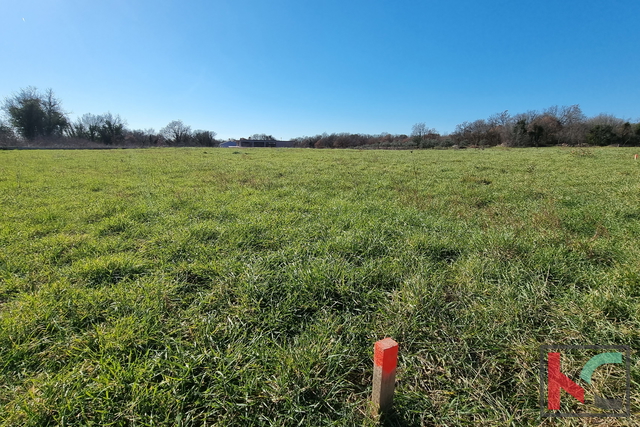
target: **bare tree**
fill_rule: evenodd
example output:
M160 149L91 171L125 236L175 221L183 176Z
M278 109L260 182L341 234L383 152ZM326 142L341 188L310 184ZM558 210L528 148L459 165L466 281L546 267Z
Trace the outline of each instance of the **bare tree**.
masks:
M67 130L68 136L93 141L100 141L105 144L110 145L123 143L126 135L126 121L118 115L114 115L109 112L101 115L94 115L88 112L82 116L77 118L75 122L71 123Z
M513 141L512 138L514 122L507 109L505 111L491 115L487 120L487 122L491 128L494 133L498 136L499 140L498 144L513 145Z
M165 127L160 130L160 134L165 137L165 139L174 145L183 145L189 142L192 136L191 127L186 125L180 120L176 120L171 122Z
M419 122L421 123L417 123L412 126L412 131L411 135L412 137L416 137L420 139L427 133L427 128L424 122Z
M67 130L69 136L85 139L92 141L97 141L99 138L99 131L104 122L103 116L99 115L94 115L90 113L87 113L82 116L77 118L75 122L71 123Z
M487 120L487 123L492 127L502 126L506 126L510 123L511 119L511 117L507 110L505 110L505 111L491 115Z
M41 98L42 108L44 112L44 118L43 131L44 135L50 137L52 136L59 137L63 136L63 131L68 127L69 122L64 111L63 112L61 101L55 97L53 90L49 88L44 93Z
M423 148L423 141L427 139L433 140L438 139L440 135L436 129L427 127L424 122L420 122L413 125L411 134L413 143L419 148Z
M454 133L452 134L452 138L457 144L462 145L468 144L481 147L486 146L494 146L500 144L500 135L492 124L483 119L480 119L473 122L464 122L456 126Z
M610 114L606 114L602 113L588 120L589 124L594 125L607 125L616 128L621 127L625 121Z
M587 127L585 122L586 117L582 112L578 104L574 105L561 107L557 116L562 128L559 135L559 142L571 145L576 145L586 142Z
M563 126L569 125L570 124L584 121L586 117L581 110L579 105L575 104L575 105L561 107L561 108L558 114L558 118Z
M212 147L218 145L217 141L215 140L216 132L210 131L200 130L196 130L193 134L193 139L196 144L200 146Z
M159 145L161 138L162 138L160 134L156 132L154 128L148 128L143 131L146 137L147 143L151 146L155 146Z
M125 144L131 146L145 147L150 146L157 146L159 142L160 137L153 128L143 129L129 130L125 131Z
M269 135L262 133L258 134L254 134L252 135L247 139L252 140L259 140L257 141L263 140L268 141L272 141L277 140L271 135Z

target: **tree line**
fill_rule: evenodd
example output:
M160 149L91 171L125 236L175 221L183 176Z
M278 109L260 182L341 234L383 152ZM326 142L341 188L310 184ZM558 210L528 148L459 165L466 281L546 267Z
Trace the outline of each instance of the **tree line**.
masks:
M612 145L629 146L640 145L640 123L634 123L606 114L602 114L589 118L584 115L578 105L560 107L554 106L541 111L530 111L523 113L511 115L506 111L492 115L488 118L459 124L451 135L452 140L457 144L465 144L477 146L492 146L501 145L515 147L535 147L559 145L566 145L570 146L585 145L607 146Z
M153 129L129 129L125 120L118 115L114 115L109 112L102 114L87 113L72 121L63 109L62 104L50 88L41 93L34 87L28 87L6 98L0 107L3 116L0 120L0 146L49 146L72 147L109 147L122 146L141 147L164 146L200 146L211 147L218 146L220 141L216 140L216 132L205 130L193 130L180 120L172 121L157 132Z
M315 148L388 148L407 149L483 147L499 146L520 147L538 147L558 145L578 146L585 145L606 146L610 145L629 146L640 146L640 123L622 119L604 113L590 118L585 116L578 105L554 106L541 111L530 111L513 115L506 111L494 114L487 118L459 124L451 134L442 134L422 122L414 124L409 135L383 133L374 135L355 133L337 133L298 137L293 140L296 147ZM180 120L173 121L157 132L153 129L129 129L125 120L108 112L103 114L85 114L72 121L51 89L41 92L33 87L28 87L6 98L0 106L3 115L0 119L0 145L63 146L89 147L114 146L148 147L161 146L218 146L221 141L216 140L216 132L205 130L193 130ZM246 139L253 140L276 140L271 134L253 134Z
M407 149L463 147L488 147L495 146L520 147L538 147L559 145L576 146L590 145L601 146L615 145L622 146L640 146L640 123L634 123L604 113L590 118L585 116L578 105L560 107L556 106L540 111L530 111L513 115L506 111L494 114L488 118L459 124L451 134L440 134L436 129L428 127L424 122L414 124L410 135L401 134L395 135L384 133L376 135L341 133L326 134L296 138L295 142L297 147L324 148L403 148Z

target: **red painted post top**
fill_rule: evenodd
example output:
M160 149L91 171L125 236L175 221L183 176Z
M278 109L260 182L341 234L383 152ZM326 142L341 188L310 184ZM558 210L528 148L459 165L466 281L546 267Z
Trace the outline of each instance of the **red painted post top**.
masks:
M397 342L390 338L385 338L385 339L377 341L374 346L374 364L382 369L383 373L391 373L397 366L398 344Z

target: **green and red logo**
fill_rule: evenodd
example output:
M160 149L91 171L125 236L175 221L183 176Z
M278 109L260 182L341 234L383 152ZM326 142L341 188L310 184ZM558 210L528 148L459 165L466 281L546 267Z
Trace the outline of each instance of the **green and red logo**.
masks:
M542 417L630 417L630 346L561 346L544 345L540 349L540 409Z

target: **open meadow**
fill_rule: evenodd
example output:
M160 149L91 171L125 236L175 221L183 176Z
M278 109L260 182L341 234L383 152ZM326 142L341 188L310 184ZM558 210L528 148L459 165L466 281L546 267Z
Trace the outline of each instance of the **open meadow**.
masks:
M0 426L112 425L116 426L257 425L272 426L375 425L369 414L374 342L390 335L400 344L394 411L383 422L388 425L583 425L575 420L541 420L539 406L539 347L543 344L622 344L631 346L631 413L640 411L640 368L635 352L640 346L640 162L631 148L555 148L535 149L388 151L277 149L170 149L87 151L0 151ZM604 418L601 425L638 425L631 419Z

